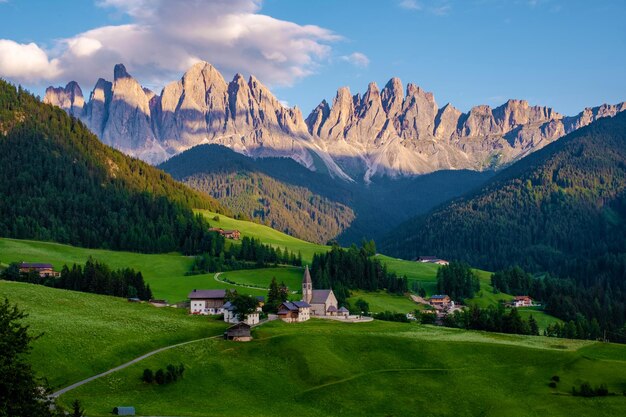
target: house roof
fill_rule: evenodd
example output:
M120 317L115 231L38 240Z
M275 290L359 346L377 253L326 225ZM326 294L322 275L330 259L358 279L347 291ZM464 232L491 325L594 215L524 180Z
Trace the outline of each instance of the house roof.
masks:
M300 308L306 308L311 307L309 306L311 305L304 301L293 301L295 302L291 303Z
M349 312L349 310L347 308L342 306L338 311L341 312Z
M263 296L256 296L256 299L260 302L265 302L265 297Z
M240 322L228 328L227 331L232 330L234 330L242 328L246 329L250 329L251 327L250 325L244 322Z
M531 299L531 297L529 296L515 296L515 300L524 300Z
M312 284L311 278L311 276L309 271L308 264L305 268L305 270L303 278L303 284L306 283Z
M226 294L225 290L198 290L194 289L193 291L189 293L188 298L191 299L224 299Z
M281 307L281 310L296 311L298 310L298 306L291 302L290 302L286 301L288 302L283 302L280 307Z
M23 262L20 264L20 268L29 268L36 269L53 268L53 265L48 263L31 263Z
M324 289L320 290L313 290L312 293L311 304L323 304L327 301L329 297L332 292L332 290L328 289Z
M231 311L235 311L236 309L236 307L229 301L228 301L221 307L225 310Z
M432 298L430 299L442 299L449 298L449 296L447 295L434 295L430 297Z
M330 305L332 306L328 307L327 311L330 312L337 312L337 308L333 305Z

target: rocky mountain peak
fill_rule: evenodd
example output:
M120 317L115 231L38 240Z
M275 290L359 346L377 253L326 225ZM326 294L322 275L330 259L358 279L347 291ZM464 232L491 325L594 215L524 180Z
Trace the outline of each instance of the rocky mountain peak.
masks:
M120 63L121 64L116 64L114 67L114 81L116 81L119 79L127 78L131 78L124 65Z
M401 80L398 78L394 77L386 84L381 93L382 105L389 118L393 120L398 116L401 110L404 99L403 86Z
M71 81L64 87L47 87L44 98L44 103L54 105L61 108L71 115L78 118L82 114L85 103L82 91L77 82Z

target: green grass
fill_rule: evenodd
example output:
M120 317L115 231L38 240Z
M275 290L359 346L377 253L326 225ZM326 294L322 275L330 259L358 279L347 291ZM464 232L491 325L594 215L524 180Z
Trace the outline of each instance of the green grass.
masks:
M88 249L53 243L0 238L0 261L6 263L23 261L52 263L56 270L60 270L64 264L84 264L90 255L115 269L129 267L141 271L145 279L150 285L155 298L166 299L172 303L187 299L187 294L194 289L236 289L241 293L255 295L266 295L264 291L243 288L216 282L213 278L213 274L208 274L193 276L184 276L191 268L194 259L176 253L170 254L142 254L94 249Z
M32 334L44 333L34 344L30 359L39 376L45 376L53 387L62 387L117 366L154 349L184 341L197 339L221 333L226 326L223 322L216 322L205 317L189 316L185 309L157 308L147 304L131 303L119 298L54 289L42 286L14 282L0 281L0 298L7 298L28 314L26 323L30 325Z
M536 321L541 331L543 331L548 325L556 323L562 323L562 320L550 315L542 310L538 307L525 307L523 308L518 308L519 315L526 320L532 315Z
M301 416L449 416L453 415L508 416L622 416L626 407L626 398L620 395L598 399L585 399L569 395L572 386L586 380L595 385L607 383L610 391L621 393L626 387L626 346L546 338L472 332L418 325L380 322L349 324L311 320L306 323L290 325L279 322L267 324L255 330L255 340L249 343L212 340L182 347L156 355L143 362L84 386L61 398L66 405L78 397L90 416L107 416L115 405L134 405L139 415L216 416L274 416L286 413ZM186 373L182 380L167 386L147 385L140 381L142 370L179 362L185 363ZM548 383L553 375L560 375L561 381L556 389L549 388Z
M310 263L315 253L321 253L330 250L330 246L321 245L308 242L302 240L288 235L273 229L267 226L248 221L238 220L204 210L197 210L197 212L203 214L207 219L212 227L220 227L224 229L236 229L240 231L243 236L258 238L265 244L269 244L275 247L287 248L294 253L301 253L304 261ZM212 220L215 216L219 216L219 221Z
M351 291L351 297L347 300L354 306L359 298L364 300L369 304L370 312L375 313L389 311L401 313L406 313L411 312L418 308L418 304L414 302L407 296L393 295L383 291L372 292L360 291Z
M290 291L300 291L303 277L303 268L295 267L279 267L277 268L272 268L234 271L225 272L220 275L220 279L226 279L230 282L238 284L247 285L268 289L272 279L275 277L278 284L282 282L286 284Z

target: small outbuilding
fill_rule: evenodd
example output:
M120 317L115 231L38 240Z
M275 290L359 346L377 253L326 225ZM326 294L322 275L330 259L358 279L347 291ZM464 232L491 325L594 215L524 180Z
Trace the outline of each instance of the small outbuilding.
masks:
M349 315L349 311L346 307L342 306L343 307L339 308L338 313L337 315L341 317L347 318Z
M240 322L227 329L224 335L224 339L227 340L238 341L243 342L252 341L251 330L251 326L244 322Z
M118 406L113 409L113 413L114 415L125 416L134 416L135 414L135 408L131 406Z

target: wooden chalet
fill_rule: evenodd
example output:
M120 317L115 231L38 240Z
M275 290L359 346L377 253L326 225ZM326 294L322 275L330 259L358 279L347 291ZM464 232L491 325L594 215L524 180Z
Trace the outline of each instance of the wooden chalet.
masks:
M34 263L22 262L19 266L19 271L23 274L27 274L34 271L38 273L40 277L55 277L55 278L60 276L60 272L55 272L52 264L46 263Z
M310 317L310 311L311 305L304 301L297 301L291 302L287 301L282 303L279 307L277 315L282 320L289 323L307 321Z
M449 261L445 260L432 256L419 256L421 257L417 258L417 262L426 263L432 263L440 265L449 265Z
M240 231L235 229L233 230L227 230L220 228L210 228L209 231L216 232L228 239L239 240L241 237Z
M450 305L452 301L448 295L433 295L429 300L430 304L436 307L446 307Z
M512 306L517 307L526 307L533 306L533 301L531 297L529 296L515 296L515 297L512 303Z
M251 327L248 323L240 322L227 329L224 333L224 339L226 340L239 341L243 342L252 340L251 331Z

